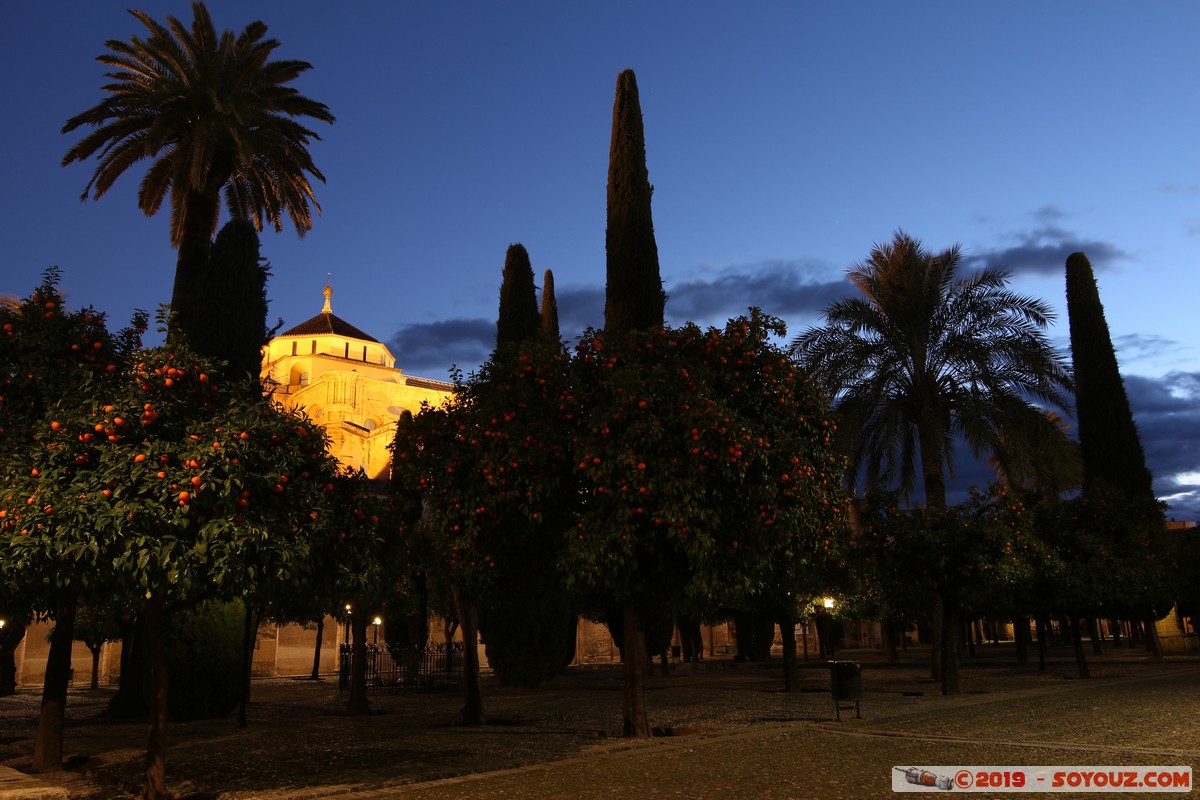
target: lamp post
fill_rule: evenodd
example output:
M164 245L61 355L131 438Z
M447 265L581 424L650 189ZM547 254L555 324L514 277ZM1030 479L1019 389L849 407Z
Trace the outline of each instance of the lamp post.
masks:
M351 604L346 604L344 608L345 612L345 628L344 643L341 649L339 664L339 690L343 690L349 687L351 663L350 630L350 626Z
M373 618L373 644L377 645L378 641L378 629L382 622L381 617L377 616Z

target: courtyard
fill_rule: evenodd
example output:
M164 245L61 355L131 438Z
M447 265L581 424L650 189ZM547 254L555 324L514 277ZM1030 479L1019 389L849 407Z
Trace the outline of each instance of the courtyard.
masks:
M1035 664L1016 664L1011 645L981 646L975 659L963 658L964 694L942 698L927 671L928 649L910 648L897 664L882 662L877 651L846 651L842 658L862 662L861 720L845 705L836 723L828 667L815 659L803 664L801 693L783 693L780 663L753 665L715 658L697 666L674 664L669 676L652 676L647 694L651 723L660 735L646 742L619 738L621 687L619 667L579 668L533 692L504 688L484 679L485 726L457 725L458 693L372 696L373 713L366 717L347 716L333 675L323 680L277 679L255 681L247 729L238 730L233 718L172 724L169 734L168 787L179 798L239 800L253 798L540 798L681 797L694 798L859 798L892 796L892 769L946 765L1120 765L1200 767L1200 658L1188 655L1153 663L1138 649L1108 647L1103 656L1088 655L1094 678L1079 681L1070 649L1052 648L1044 673ZM146 739L143 723L106 720L101 715L112 689L71 690L66 735L67 771L38 777L73 800L120 800L137 796ZM40 691L25 689L0 701L0 765L20 769L29 765Z

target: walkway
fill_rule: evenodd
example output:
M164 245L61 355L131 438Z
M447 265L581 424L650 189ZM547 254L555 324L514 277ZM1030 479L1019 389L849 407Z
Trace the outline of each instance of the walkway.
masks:
M249 729L238 731L230 719L169 726L168 785L182 797L281 800L408 798L426 799L543 798L855 798L890 797L893 767L971 765L1105 765L1186 766L1200 768L1200 661L1182 658L1155 665L1135 651L1118 650L1091 662L1095 680L1077 681L1069 652L1055 653L1046 672L1015 664L1003 648L964 665L965 695L943 699L925 675L923 654L913 651L900 666L864 660L862 718L834 722L826 667L813 663L805 669L803 693L783 694L777 665L756 668L709 661L702 669L676 668L674 676L652 678L647 689L651 723L671 728L676 735L637 743L620 739L620 671L603 667L575 672L534 693L485 686L485 708L491 724L470 729L453 724L461 699L452 695L377 697L372 717L346 717L334 682L274 681L255 683ZM65 745L74 770L52 777L75 800L124 800L135 795L145 734L141 724L108 722L96 717L108 694L73 690ZM27 764L36 717L36 693L27 691L0 701L0 765Z

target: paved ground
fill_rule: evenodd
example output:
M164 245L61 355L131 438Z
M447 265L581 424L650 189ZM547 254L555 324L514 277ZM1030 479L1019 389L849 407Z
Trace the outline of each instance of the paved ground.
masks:
M488 725L471 729L454 724L460 699L454 695L379 697L369 718L347 717L333 682L283 681L256 682L249 729L237 730L231 720L171 725L167 783L181 797L200 799L414 798L448 800L471 798L864 798L891 796L892 767L955 765L1184 765L1200 771L1200 658L1169 658L1165 664L1149 663L1140 652L1121 649L1091 660L1093 680L1077 680L1069 652L1053 652L1047 671L1015 664L1010 650L983 648L977 661L964 660L965 694L943 699L926 676L925 653L913 651L898 665L881 664L876 653L848 653L864 662L862 720L847 712L835 723L827 668L812 662L805 669L803 693L783 694L778 665L747 667L720 660L652 679L647 693L652 723L675 734L640 743L620 739L620 671L606 667L575 671L535 693L485 686ZM144 740L142 725L105 721L98 716L109 691L74 690L66 738L68 772L44 777L76 800L121 800L135 796ZM20 768L29 763L39 693L28 690L0 702L0 764Z

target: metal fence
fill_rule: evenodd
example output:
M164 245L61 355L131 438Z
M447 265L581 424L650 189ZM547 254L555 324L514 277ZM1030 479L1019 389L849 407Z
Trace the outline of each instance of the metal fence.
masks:
M368 694L438 691L463 686L463 646L461 642L431 643L421 648L390 648L383 644L366 644L366 685ZM340 644L339 649L339 688L345 691L349 686L352 664L352 645Z

